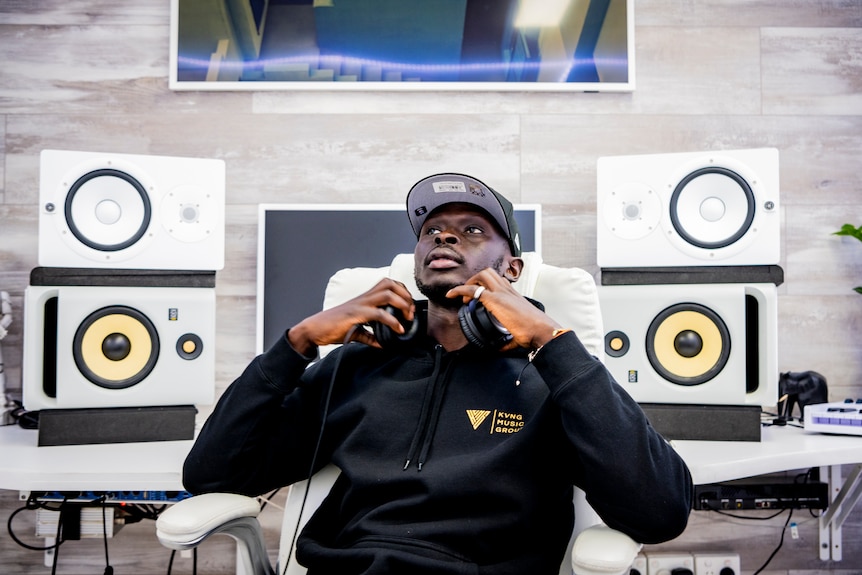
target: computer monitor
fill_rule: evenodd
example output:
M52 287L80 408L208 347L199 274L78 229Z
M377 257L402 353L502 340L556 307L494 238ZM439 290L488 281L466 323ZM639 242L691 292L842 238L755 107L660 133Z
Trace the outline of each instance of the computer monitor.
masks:
M260 204L259 209L258 232L256 350L259 354L268 348L291 326L322 309L324 293L329 278L340 269L350 267L385 267L398 253L413 252L416 242L403 204ZM537 204L515 204L515 215L521 234L523 250L541 253L541 206Z

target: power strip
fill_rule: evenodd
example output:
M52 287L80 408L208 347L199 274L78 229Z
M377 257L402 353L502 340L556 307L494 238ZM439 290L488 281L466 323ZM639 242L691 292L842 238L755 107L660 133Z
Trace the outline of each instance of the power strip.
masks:
M717 552L703 553L694 552L694 558L695 566L694 575L741 575L740 560L739 555L734 553L721 553Z
M190 493L186 491L81 491L62 491L34 492L21 491L18 500L25 501L32 498L38 501L49 502L59 502L90 503L104 500L107 504L114 503L138 504L151 503L175 503L190 497Z
M654 553L646 552L648 575L684 575L682 574L694 575L694 557L691 553L681 552L662 552Z

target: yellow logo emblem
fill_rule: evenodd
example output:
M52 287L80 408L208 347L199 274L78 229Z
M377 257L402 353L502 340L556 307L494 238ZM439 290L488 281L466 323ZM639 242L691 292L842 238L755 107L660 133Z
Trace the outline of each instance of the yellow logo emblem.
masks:
M478 429L478 428L491 412L488 410L466 410L469 419L474 430Z

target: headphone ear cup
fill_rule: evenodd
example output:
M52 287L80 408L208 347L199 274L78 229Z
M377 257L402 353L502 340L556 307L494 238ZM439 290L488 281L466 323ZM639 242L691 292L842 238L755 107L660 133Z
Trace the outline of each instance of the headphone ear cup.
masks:
M419 331L420 325L418 313L412 322L408 322L404 317L400 310L391 306L387 306L383 309L394 316L405 329L405 334L398 334L387 325L377 322L373 322L372 326L374 335L381 346L387 349L393 349L407 344L416 336Z
M481 348L496 349L506 344L512 337L509 331L497 321L489 311L477 300L471 300L468 304L460 308L458 316L462 331L469 342Z

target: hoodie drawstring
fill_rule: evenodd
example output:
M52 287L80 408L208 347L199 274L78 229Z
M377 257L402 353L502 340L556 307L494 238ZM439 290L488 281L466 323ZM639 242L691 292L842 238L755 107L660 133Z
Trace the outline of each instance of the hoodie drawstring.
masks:
M415 456L416 451L422 434L426 426L432 398L434 394L434 389L441 365L442 350L442 346L437 346L435 350L435 355L434 370L428 381L419 418L403 469L406 470Z
M443 400L454 362L450 362L441 377L443 346L436 346L435 367L428 384L419 421L404 468L406 470L416 455L416 451L420 443L422 444L417 458L417 470L420 471L427 457L435 434Z

